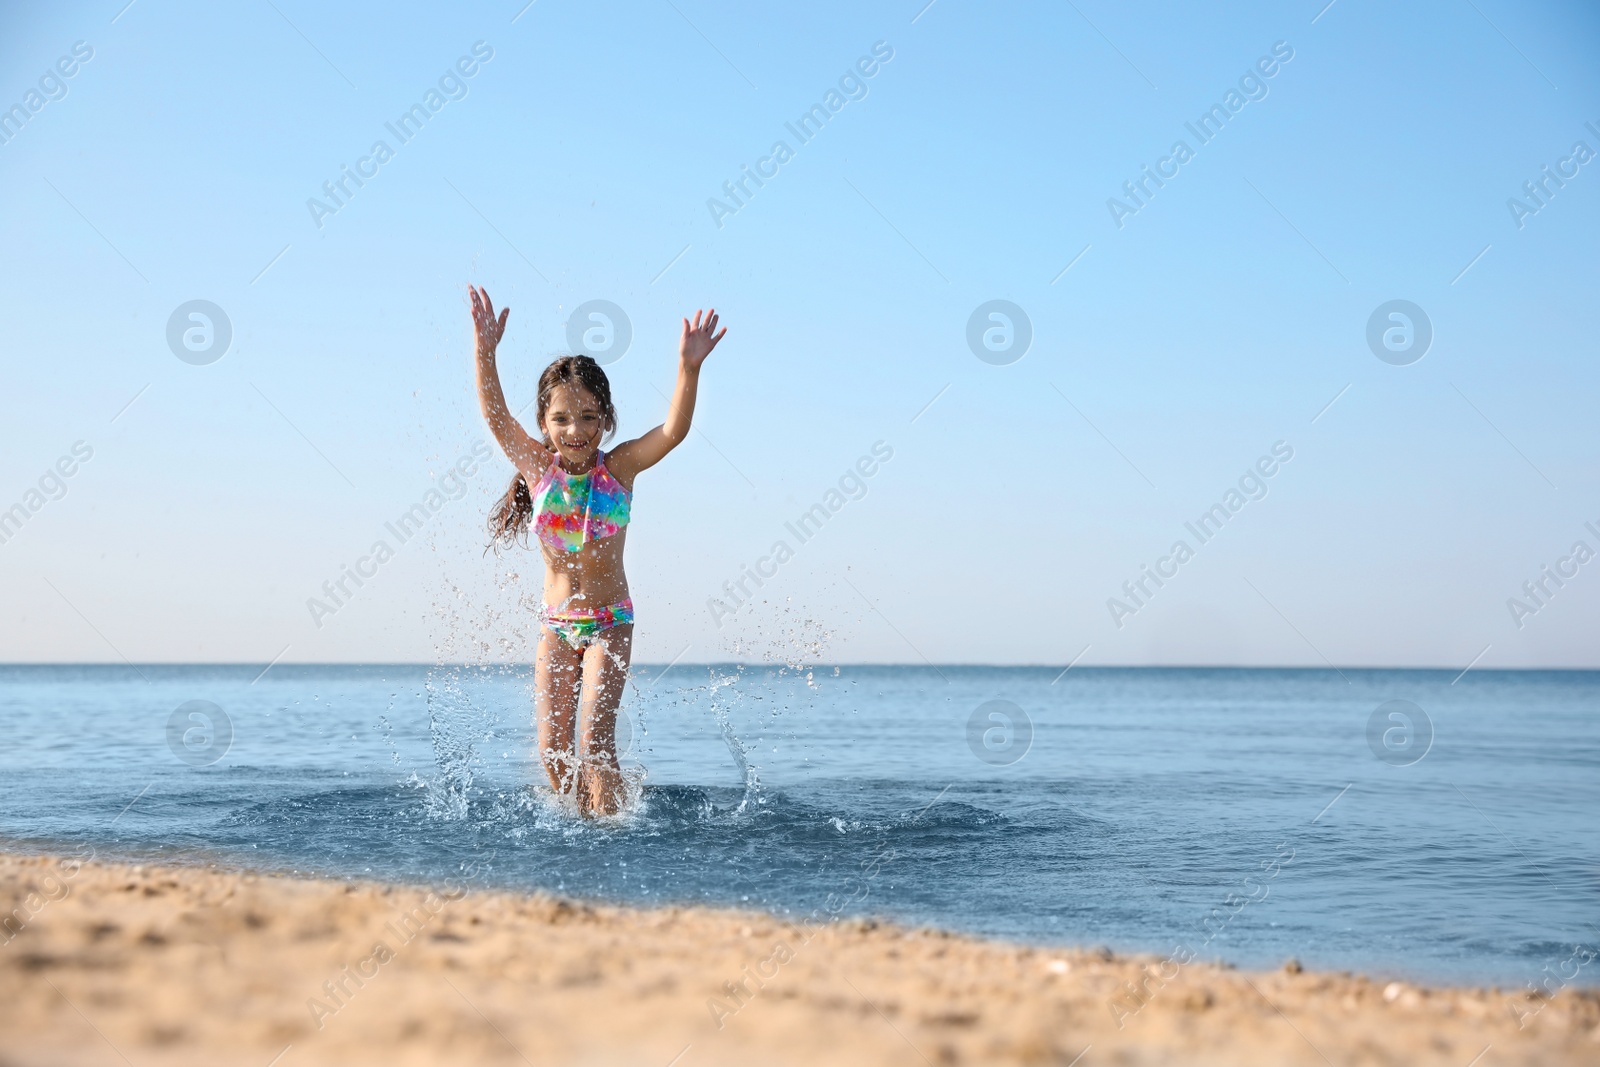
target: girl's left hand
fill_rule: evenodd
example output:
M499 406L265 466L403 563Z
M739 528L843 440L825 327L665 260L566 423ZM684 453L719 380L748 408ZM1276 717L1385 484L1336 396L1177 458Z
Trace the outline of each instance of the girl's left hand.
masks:
M707 313L702 324L702 312L698 309L692 326L687 318L683 319L683 327L680 339L680 359L689 369L698 371L705 360L727 332L726 328L716 332L718 317L714 308Z

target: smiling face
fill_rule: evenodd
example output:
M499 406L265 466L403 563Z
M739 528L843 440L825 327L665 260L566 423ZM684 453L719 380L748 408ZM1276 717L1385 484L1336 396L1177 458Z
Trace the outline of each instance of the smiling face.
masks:
M605 430L605 417L598 399L587 389L576 383L560 383L551 390L541 429L555 446L565 467L581 471L592 462Z

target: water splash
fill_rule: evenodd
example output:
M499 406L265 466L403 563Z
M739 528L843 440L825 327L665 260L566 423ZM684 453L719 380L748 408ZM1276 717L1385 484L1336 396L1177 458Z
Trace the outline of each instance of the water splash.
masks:
M457 821L467 820L475 781L479 742L493 736L493 713L475 704L464 687L461 668L432 667L425 682L431 747L437 773L428 784L427 805L429 816Z
M706 692L710 707L715 717L722 737L739 769L745 790L739 802L728 814L739 816L753 810L753 806L764 802L757 768L750 758L749 750L737 735L733 725L731 712L740 700L740 690L736 687L742 668L737 668L735 673L721 677L713 676ZM720 695L725 689L729 694L725 697Z

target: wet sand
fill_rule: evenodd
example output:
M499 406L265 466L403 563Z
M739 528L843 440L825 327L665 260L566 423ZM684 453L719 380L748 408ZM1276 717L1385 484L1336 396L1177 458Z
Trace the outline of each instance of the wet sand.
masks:
M225 1064L282 1067L315 1064L630 1064L681 1067L715 1064L1447 1064L1453 1067L1600 1063L1600 991L1565 988L1542 1000L1517 991L1426 988L1298 969L1249 974L1204 963L1019 946L867 921L797 925L758 913L696 907L630 908L593 905L542 895L345 882L176 865L137 865L0 851L0 1065Z

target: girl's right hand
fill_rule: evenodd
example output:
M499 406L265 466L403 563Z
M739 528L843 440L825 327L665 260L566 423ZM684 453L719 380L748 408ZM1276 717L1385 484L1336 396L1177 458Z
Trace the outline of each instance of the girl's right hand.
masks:
M491 301L486 291L480 287L476 288L469 285L472 305L472 312L476 336L477 351L481 354L493 354L503 334L510 308L503 308L497 318Z

